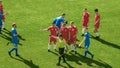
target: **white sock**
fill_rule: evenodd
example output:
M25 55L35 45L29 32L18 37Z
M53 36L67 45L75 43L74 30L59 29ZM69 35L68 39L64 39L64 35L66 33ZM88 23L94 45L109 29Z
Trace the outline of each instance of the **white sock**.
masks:
M100 33L96 32L96 36L99 36L99 34Z
M56 44L54 44L54 49L56 49Z
M52 45L48 44L48 50L50 50L50 46Z
M82 34L84 34L85 28L82 28Z
M71 50L74 50L74 46L75 45L71 44Z
M5 22L2 22L2 28L5 28Z
M76 46L74 44L73 46L73 50L76 51L76 48L75 50Z

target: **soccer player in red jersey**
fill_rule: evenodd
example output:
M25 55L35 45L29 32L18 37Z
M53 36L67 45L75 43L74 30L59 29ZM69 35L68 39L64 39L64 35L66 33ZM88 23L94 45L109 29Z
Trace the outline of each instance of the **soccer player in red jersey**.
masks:
M69 34L69 30L66 26L66 23L63 23L61 28L60 29L60 34L62 34L63 39L65 39L68 44Z
M94 33L96 34L96 38L99 38L99 35L98 31L100 24L100 14L98 13L98 9L93 10L95 11L95 15L94 22Z
M54 38L50 36L57 36L55 35L59 32L59 28L54 24L56 23L52 23L52 26L49 26L47 29L43 29L43 31L50 31L49 39L48 48L48 52L50 52L50 47L53 42L54 44L54 49L56 52L56 44L57 40Z
M69 41L71 45L71 51L74 51L76 55L76 42L78 30L76 26L75 26L73 21L71 21L70 24L69 28L68 26L69 31L69 35L70 41Z
M85 8L83 13L82 16L82 36L84 36L85 30L88 26L89 20L89 16L90 18L89 11L88 13L87 8Z
M2 13L2 22L3 20L2 24L2 28L5 29L5 25L4 27L5 23L5 15L3 10L4 10L2 3L2 0L0 0L0 10Z

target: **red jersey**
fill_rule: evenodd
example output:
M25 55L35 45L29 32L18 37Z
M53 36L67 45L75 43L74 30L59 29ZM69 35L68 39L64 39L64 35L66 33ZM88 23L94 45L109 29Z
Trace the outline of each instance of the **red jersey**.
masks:
M3 6L1 4L0 9L1 13L2 12L2 20L6 19L5 18L5 16L3 14L4 14L3 10Z
M58 32L58 27L56 26L52 26L48 27L49 32L50 30L50 35L56 36L57 30Z
M100 16L97 12L97 14L95 14L94 23L97 23L95 24L100 23Z
M87 12L83 12L82 17L82 24L83 26L87 26L87 25L89 21L89 13Z
M60 32L65 40L68 41L69 35L69 29L66 27L61 27L60 30Z
M73 38L74 38L78 31L77 27L75 26L69 26L68 29L69 29L70 37Z
M0 9L0 10L3 14L3 6L1 4Z

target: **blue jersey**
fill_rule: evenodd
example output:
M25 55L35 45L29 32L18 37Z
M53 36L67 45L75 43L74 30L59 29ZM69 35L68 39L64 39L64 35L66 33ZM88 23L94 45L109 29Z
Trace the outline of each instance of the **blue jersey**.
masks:
M85 48L86 46L89 47L90 43L90 33L88 32L86 32L84 36L85 38Z
M55 23L58 28L61 28L61 22L64 22L64 18L61 17L63 16L58 16L60 17L55 18L53 22Z
M16 45L18 44L18 36L15 36L13 35L18 33L17 32L15 28L12 28L11 35L12 33L12 43Z
M2 12L0 12L0 26L2 26Z

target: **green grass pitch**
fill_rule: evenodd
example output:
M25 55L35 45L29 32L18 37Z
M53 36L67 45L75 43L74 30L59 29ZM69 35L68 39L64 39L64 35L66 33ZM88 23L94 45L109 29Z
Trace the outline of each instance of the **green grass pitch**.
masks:
M10 12L10 14L6 16L6 27L8 31L3 30L3 35L0 35L0 68L120 68L120 18L120 8L119 10L120 4L120 0L71 0L3 0L4 10L6 12ZM49 33L50 32L40 32L37 30L46 28L51 25L53 19L58 16L63 12L67 13L66 14L65 20L70 21L74 21L79 30L79 32L77 36L80 41L82 40L81 33L81 20L82 12L83 8L87 8L90 13L89 31L91 35L95 36L93 32L94 26L93 28L94 21L93 23L94 17L94 9L97 8L99 9L99 12L101 16L101 25L99 31L100 35L100 39L96 40L95 38L91 38L91 44L89 50L95 55L93 61L91 58L90 60L90 56L86 56L89 58L84 59L82 57L84 53L84 49L80 48L76 48L79 54L76 55L67 53L65 55L67 62L68 63L62 63L61 61L61 66L56 66L57 60L58 62L58 57L54 51L52 46L51 49L52 52L47 52L48 37ZM16 21L17 26L17 30L18 32L21 36L19 46L19 53L21 57L16 57L13 51L12 56L15 58L10 58L8 54L8 50L13 47L10 43L9 46L6 46L7 43L10 42L11 38L10 33L9 33L11 29L11 24ZM78 41L77 44L79 43Z

